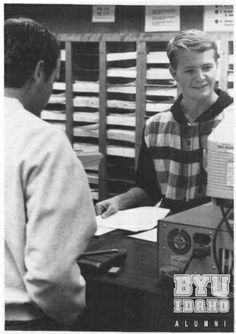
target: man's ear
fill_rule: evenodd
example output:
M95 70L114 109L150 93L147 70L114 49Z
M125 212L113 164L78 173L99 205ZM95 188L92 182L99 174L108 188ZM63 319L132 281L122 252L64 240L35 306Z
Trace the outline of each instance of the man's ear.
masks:
M36 85L41 84L41 82L45 81L45 73L44 71L45 65L43 60L39 60L36 65L35 67L34 74L33 73L34 80Z
M174 69L174 68L170 66L169 69L170 72L174 80L176 80L176 69Z

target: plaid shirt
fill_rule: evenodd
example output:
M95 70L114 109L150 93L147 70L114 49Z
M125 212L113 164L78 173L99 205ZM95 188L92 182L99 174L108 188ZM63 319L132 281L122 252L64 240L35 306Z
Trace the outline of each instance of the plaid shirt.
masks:
M208 136L224 117L222 111L232 102L232 98L225 92L217 90L218 98L216 102L205 112L197 118L194 122L190 123L184 115L181 105L182 96L180 96L170 110L165 112L159 113L148 119L145 126L143 143L141 149L137 174L137 185L144 189L153 200L154 203L161 198L165 198L165 201L184 203L188 202L190 205L197 202L206 201L206 195L207 175L205 169L205 161ZM149 160L143 163L142 159Z

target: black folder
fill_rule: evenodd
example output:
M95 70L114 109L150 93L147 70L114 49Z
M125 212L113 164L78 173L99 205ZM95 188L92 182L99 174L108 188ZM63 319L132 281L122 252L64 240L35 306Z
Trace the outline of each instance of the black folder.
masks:
M120 267L123 263L127 256L127 251L124 249L119 249L117 252L104 254L100 254L94 255L96 254L85 256L81 256L77 261L80 267L82 274L102 274L108 271L110 268L115 267Z

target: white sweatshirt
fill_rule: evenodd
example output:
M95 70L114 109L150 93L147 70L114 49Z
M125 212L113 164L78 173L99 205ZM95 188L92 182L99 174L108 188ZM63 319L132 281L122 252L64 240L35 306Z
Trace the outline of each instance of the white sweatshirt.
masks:
M49 317L66 325L74 322L85 306L85 283L76 260L85 249L90 238L96 230L95 214L86 176L83 167L73 151L65 134L24 109L22 105L17 99L5 98L5 229L5 293L6 301L5 314L6 320L30 320L42 317L44 313Z

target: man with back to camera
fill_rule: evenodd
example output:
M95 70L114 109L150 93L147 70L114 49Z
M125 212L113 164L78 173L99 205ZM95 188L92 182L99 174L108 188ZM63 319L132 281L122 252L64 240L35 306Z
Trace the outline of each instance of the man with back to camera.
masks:
M4 101L5 123L5 326L6 330L54 330L69 328L77 319L85 307L85 283L76 260L83 252L96 229L95 214L86 176L83 167L73 151L65 134L39 118L40 112L48 102L54 82L58 78L60 61L60 50L58 41L46 28L31 19L23 18L13 18L5 21L5 97Z
M205 164L207 141L207 137L223 118L224 112L228 112L232 107L233 100L226 92L215 88L217 69L217 63L218 55L216 43L209 35L202 31L196 30L187 30L179 33L168 43L167 52L170 63L170 71L180 88L181 93L169 111L156 114L148 119L145 126L136 175L136 185L127 192L97 203L96 208L97 214L102 214L103 219L120 210L124 210L133 207L149 205L154 205L160 201L160 206L170 209L173 214L205 203L210 200L206 196L207 174L205 170Z

